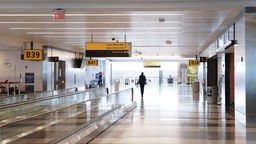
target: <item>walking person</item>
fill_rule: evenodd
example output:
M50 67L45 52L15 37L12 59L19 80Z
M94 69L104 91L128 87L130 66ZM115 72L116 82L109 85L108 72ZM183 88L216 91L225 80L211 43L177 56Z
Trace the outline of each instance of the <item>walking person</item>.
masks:
M141 100L143 100L144 88L144 87L146 83L146 78L143 72L142 72L140 76L139 75L139 79L138 83L140 86L141 96Z
M99 76L98 83L99 87L102 87L102 74L103 73L99 72Z

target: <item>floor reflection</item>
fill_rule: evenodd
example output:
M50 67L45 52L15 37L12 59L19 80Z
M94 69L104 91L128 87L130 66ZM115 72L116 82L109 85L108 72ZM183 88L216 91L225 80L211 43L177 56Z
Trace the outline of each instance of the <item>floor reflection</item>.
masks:
M104 143L135 144L133 143L140 144L149 143L153 144L157 143L183 144L196 144L200 143L207 144L236 144L255 143L256 129L251 129L247 132L245 127L235 120L233 116L225 112L225 108L220 105L208 104L207 99L203 94L193 95L192 86L187 84L153 85L150 84L145 86L145 94L143 102L140 99L140 93L139 88L134 87L134 98L138 105L137 109L128 114L112 127L104 132L92 141L91 143L96 144ZM123 135L116 135L120 133Z

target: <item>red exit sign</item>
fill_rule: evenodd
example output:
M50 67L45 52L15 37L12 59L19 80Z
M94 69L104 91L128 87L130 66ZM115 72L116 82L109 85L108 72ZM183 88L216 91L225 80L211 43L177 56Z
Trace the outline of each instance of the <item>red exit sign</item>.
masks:
M64 20L65 16L65 12L63 11L55 11L54 14L53 19L56 20Z

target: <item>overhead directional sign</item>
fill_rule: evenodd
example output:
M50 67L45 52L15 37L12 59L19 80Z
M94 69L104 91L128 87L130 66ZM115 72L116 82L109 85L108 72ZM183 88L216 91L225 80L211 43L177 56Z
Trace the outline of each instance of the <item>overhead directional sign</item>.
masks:
M198 60L189 60L189 66L199 66L200 65L200 61Z
M86 66L98 66L98 60L86 60Z
M130 57L131 55L131 42L99 42L95 43L86 43L85 49L86 51L86 57Z
M153 67L157 68L161 67L161 63L157 61L145 61L144 63L144 67Z
M24 52L24 60L30 60L39 61L43 59L43 54L42 50L38 50L32 49L34 50L29 49L25 49Z

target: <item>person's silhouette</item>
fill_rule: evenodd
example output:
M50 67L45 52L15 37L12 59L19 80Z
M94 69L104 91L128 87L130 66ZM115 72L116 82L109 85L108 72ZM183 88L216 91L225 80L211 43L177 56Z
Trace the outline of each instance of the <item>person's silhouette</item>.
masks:
M102 87L102 73L100 71L99 76L98 83L99 87Z
M139 75L139 79L138 83L140 86L141 94L141 98L143 101L144 87L146 83L146 78L143 72L142 72L140 76Z

